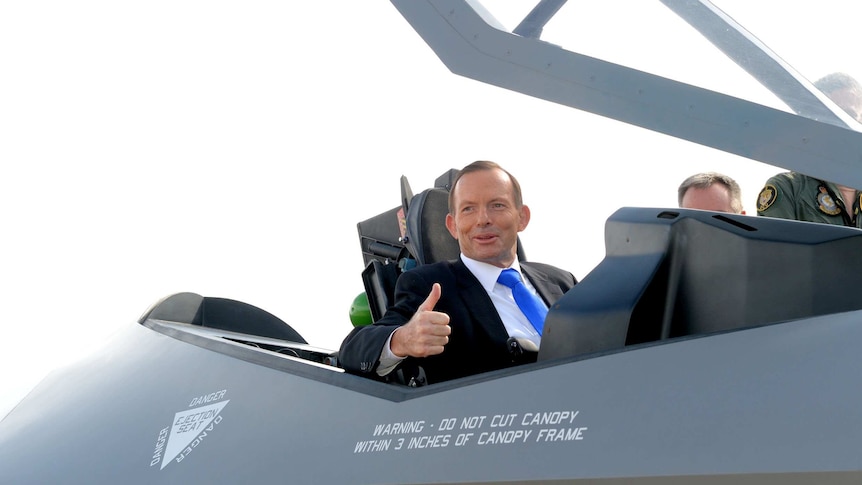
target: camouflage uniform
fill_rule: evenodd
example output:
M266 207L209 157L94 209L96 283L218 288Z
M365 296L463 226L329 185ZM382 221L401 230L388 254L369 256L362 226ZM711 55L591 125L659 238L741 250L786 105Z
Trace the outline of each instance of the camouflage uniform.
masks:
M767 181L758 198L757 205L757 216L764 216L862 228L862 217L857 217L860 210L862 192L856 191L854 200L850 201L853 217L849 216L845 210L845 205L849 201L844 201L840 191L836 185L830 182L826 182L795 172L787 172L775 175Z

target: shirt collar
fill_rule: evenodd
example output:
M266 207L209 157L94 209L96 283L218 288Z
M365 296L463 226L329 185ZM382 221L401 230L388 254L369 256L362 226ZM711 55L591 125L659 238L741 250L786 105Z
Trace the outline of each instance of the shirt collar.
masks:
M508 268L502 268L483 262L472 259L466 256L463 253L459 256L464 264L479 281L482 286L488 293L492 292L499 276L502 271ZM521 272L519 263L516 258L509 268L515 269L520 274Z

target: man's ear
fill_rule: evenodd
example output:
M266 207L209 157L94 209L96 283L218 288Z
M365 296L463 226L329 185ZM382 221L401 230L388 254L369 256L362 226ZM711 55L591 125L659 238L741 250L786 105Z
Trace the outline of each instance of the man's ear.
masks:
M454 239L458 240L457 229L453 215L447 212L445 221L446 227L450 234Z
M527 226L529 222L530 218L530 208L526 205L522 205L520 212L520 222L518 228L519 232L524 230Z

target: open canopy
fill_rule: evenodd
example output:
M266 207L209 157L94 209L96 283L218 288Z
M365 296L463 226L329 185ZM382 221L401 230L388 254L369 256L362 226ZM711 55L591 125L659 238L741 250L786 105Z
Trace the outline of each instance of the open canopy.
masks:
M783 2L636 0L617 2L570 2L554 0L520 2L456 0L392 0L396 6L453 73L660 132L745 157L852 186L862 187L862 175L857 171L862 147L858 123L812 86L816 79L833 71L851 72L855 54L833 36L842 32L839 2L818 3L819 11Z

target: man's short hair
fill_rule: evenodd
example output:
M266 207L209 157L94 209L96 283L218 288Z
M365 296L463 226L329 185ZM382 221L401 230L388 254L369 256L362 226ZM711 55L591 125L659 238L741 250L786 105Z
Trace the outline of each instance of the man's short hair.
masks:
M523 202L521 187L519 183L515 177L496 162L484 160L481 160L470 163L459 171L452 181L448 199L449 209L450 214L454 209L454 194L456 185L462 176L472 172L476 172L480 171L498 169L504 172L510 179L513 186L513 196L516 208L521 209Z
M841 72L834 72L822 77L814 82L814 86L827 95L839 90L849 90L854 96L858 97L862 96L862 85L854 78L848 74Z
M731 209L737 214L742 213L743 209L741 189L738 183L732 178L726 175L716 172L704 172L690 176L681 183L678 189L678 204L681 208L684 196L688 189L693 187L705 189L716 183L720 183L727 187L730 193L731 201Z

